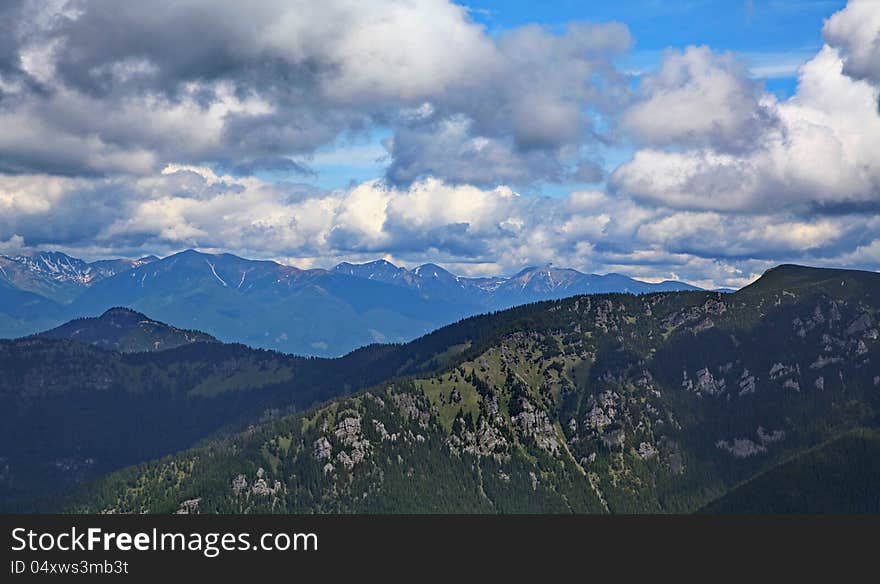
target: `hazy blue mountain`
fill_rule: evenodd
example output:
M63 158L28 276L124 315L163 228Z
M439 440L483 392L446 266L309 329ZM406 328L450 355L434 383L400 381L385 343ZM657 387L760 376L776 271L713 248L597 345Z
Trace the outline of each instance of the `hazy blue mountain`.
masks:
M510 278L461 278L432 263L408 271L383 260L362 264L341 264L332 270L303 270L269 261L253 261L228 254L216 255L187 251L130 270L95 284L72 303L73 316L98 314L113 306L126 306L178 327L201 329L223 340L300 354L334 356L374 342L405 342L463 317L525 303L585 293L618 292L644 293L649 291L691 288L683 284L653 285L617 275L597 276L570 270L530 268Z
M26 335L42 328L53 326L63 318L65 310L63 306L49 299L34 293L19 289L12 284L0 272L0 332L4 336L12 337Z
M542 300L557 299L580 294L623 293L641 294L653 292L670 291L701 290L696 287L680 282L667 281L657 284L647 283L614 273L605 275L585 274L576 270L552 267L530 267L521 271L499 286L494 294L500 304L511 305Z
M227 254L215 255L186 251L130 270L96 284L82 294L70 307L76 315L95 315L115 306L126 306L178 327L202 330L222 340L299 354L336 356L370 343L406 341L467 315L469 311L449 303L428 301L412 290L394 285L322 270L302 270L268 261L254 261Z
M699 290L699 288L682 282L666 281L656 284L639 281L619 274L600 275L583 273L573 269L550 267L529 267L510 277L469 278L457 276L434 264L425 264L410 270L396 266L384 260L361 264L342 263L335 267L334 271L355 277L388 283L417 290L425 298L446 300L493 310L538 301L562 298L579 294L626 292L637 294L664 291Z
M199 331L183 330L154 320L142 314L126 308L112 308L99 317L77 319L37 335L45 338L77 341L93 345L101 348L125 353L157 351L175 348L182 345L199 342L216 342L215 338Z
M392 283L406 285L410 285L412 281L412 274L404 268L400 268L385 260L377 260L361 264L355 264L344 262L337 265L334 269L337 273L367 279L388 283Z
M462 278L431 262L409 270L382 260L361 264L342 263L331 270L315 269L303 270L269 261L255 261L228 254L207 254L189 250L161 259L151 256L135 260L118 259L88 262L56 252L0 258L0 280L7 286L4 294L16 296L0 312L0 337L14 337L37 333L72 319L98 316L113 307L128 307L179 328L203 330L221 340L306 355L338 356L357 347L376 342L404 342L465 317L527 303L581 294L616 292L636 293L696 289L680 282L646 283L617 274L599 275L552 267L528 268L511 277Z
M379 281L415 290L424 298L434 300L443 300L474 307L492 308L494 304L491 292L493 288L492 283L499 284L505 280L504 278L483 278L479 279L460 277L435 264L425 264L410 270L396 266L385 260L379 260L362 264L343 263L336 266L333 271L358 278Z

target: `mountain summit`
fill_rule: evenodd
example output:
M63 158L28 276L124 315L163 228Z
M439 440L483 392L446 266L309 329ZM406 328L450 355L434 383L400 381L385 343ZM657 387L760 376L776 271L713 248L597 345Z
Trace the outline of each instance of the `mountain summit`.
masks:
M156 351L175 348L187 344L199 342L216 342L215 338L202 332L184 330L153 320L142 314L126 308L117 308L108 309L100 317L76 319L61 326L37 335L44 338L72 340L90 344L102 348L125 353Z
M22 290L39 294L59 303L69 303L86 289L98 282L135 267L156 261L155 256L149 256L135 260L121 259L103 260L88 262L57 251L45 251L36 253L11 256L0 256L0 278L4 278L12 285Z

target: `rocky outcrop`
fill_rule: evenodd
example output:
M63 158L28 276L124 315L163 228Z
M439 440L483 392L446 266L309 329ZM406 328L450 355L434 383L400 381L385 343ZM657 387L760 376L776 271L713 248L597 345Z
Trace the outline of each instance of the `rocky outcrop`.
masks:
M326 437L322 436L313 443L313 451L314 455L318 460L329 459L332 457L332 445Z
M181 502L179 509L175 513L179 515L192 514L200 514L200 508L201 498L195 498Z
M500 429L491 424L486 417L480 417L476 431L467 429L463 420L459 419L454 427L453 431L448 440L451 451L458 454L463 452L478 457L492 457L499 461L507 460L509 444Z
M512 422L522 436L534 440L538 447L554 455L558 455L560 451L560 445L555 428L546 411L536 408L529 400L522 400L522 407L523 411L512 418Z
M655 446L647 442L642 441L639 445L637 452L640 457L644 460L649 460L657 456L658 451Z
M766 431L761 425L756 430L757 438L757 442L747 438L735 438L731 440L720 440L716 442L716 448L727 452L736 458L746 458L766 453L769 445L782 441L785 437L785 430Z

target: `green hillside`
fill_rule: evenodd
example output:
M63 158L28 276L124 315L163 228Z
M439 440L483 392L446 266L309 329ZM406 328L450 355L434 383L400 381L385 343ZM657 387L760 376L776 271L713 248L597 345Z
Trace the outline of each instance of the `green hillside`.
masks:
M367 392L331 401L316 409L259 423L242 433L209 441L201 447L121 471L91 486L64 508L77 511L170 513L182 508L204 512L692 512L702 508L740 484L852 428L877 425L880 397L878 322L880 318L880 274L784 267L739 293L727 295L699 292L583 296L525 306L461 322L396 351L399 359L411 352L410 363L430 363L427 374L403 367L395 379L374 386Z

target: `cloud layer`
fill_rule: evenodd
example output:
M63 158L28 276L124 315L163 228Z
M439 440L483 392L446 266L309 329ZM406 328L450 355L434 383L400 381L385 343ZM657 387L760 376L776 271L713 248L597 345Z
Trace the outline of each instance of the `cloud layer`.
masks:
M281 259L303 266L387 256L406 263L433 261L470 273L509 273L524 265L550 262L598 272L617 271L648 278L682 278L706 285L741 286L775 263L786 261L876 269L880 260L880 4L856 0L827 20L822 33L826 45L800 69L797 91L786 100L767 93L736 55L699 46L668 50L657 68L634 79L615 64L635 43L621 23L573 23L559 31L530 24L490 36L462 7L443 0L213 2L197 0L121 4L110 0L12 1L0 9L0 249L61 248L91 256L171 251L195 246ZM388 155L384 176L332 192L308 185L315 153L382 128ZM606 177L599 154L605 148L632 148L632 154ZM582 184L563 197L532 194L549 184ZM300 184L279 179L299 175Z
M593 116L606 109L614 91L623 91L625 80L609 63L632 43L626 27L619 24L574 24L559 34L531 25L492 38L468 18L466 10L445 0L325 1L260 0L222 3L195 0L121 4L112 0L73 0L48 3L12 3L7 9L15 34L5 35L0 50L0 71L5 106L0 121L6 130L0 138L0 171L78 174L151 173L170 163L210 164L241 172L263 169L301 170L315 149L378 125L391 128L389 180L403 184L429 174L453 181L482 183L557 181L576 171L581 160L579 148L591 137ZM442 153L432 142L442 140Z

